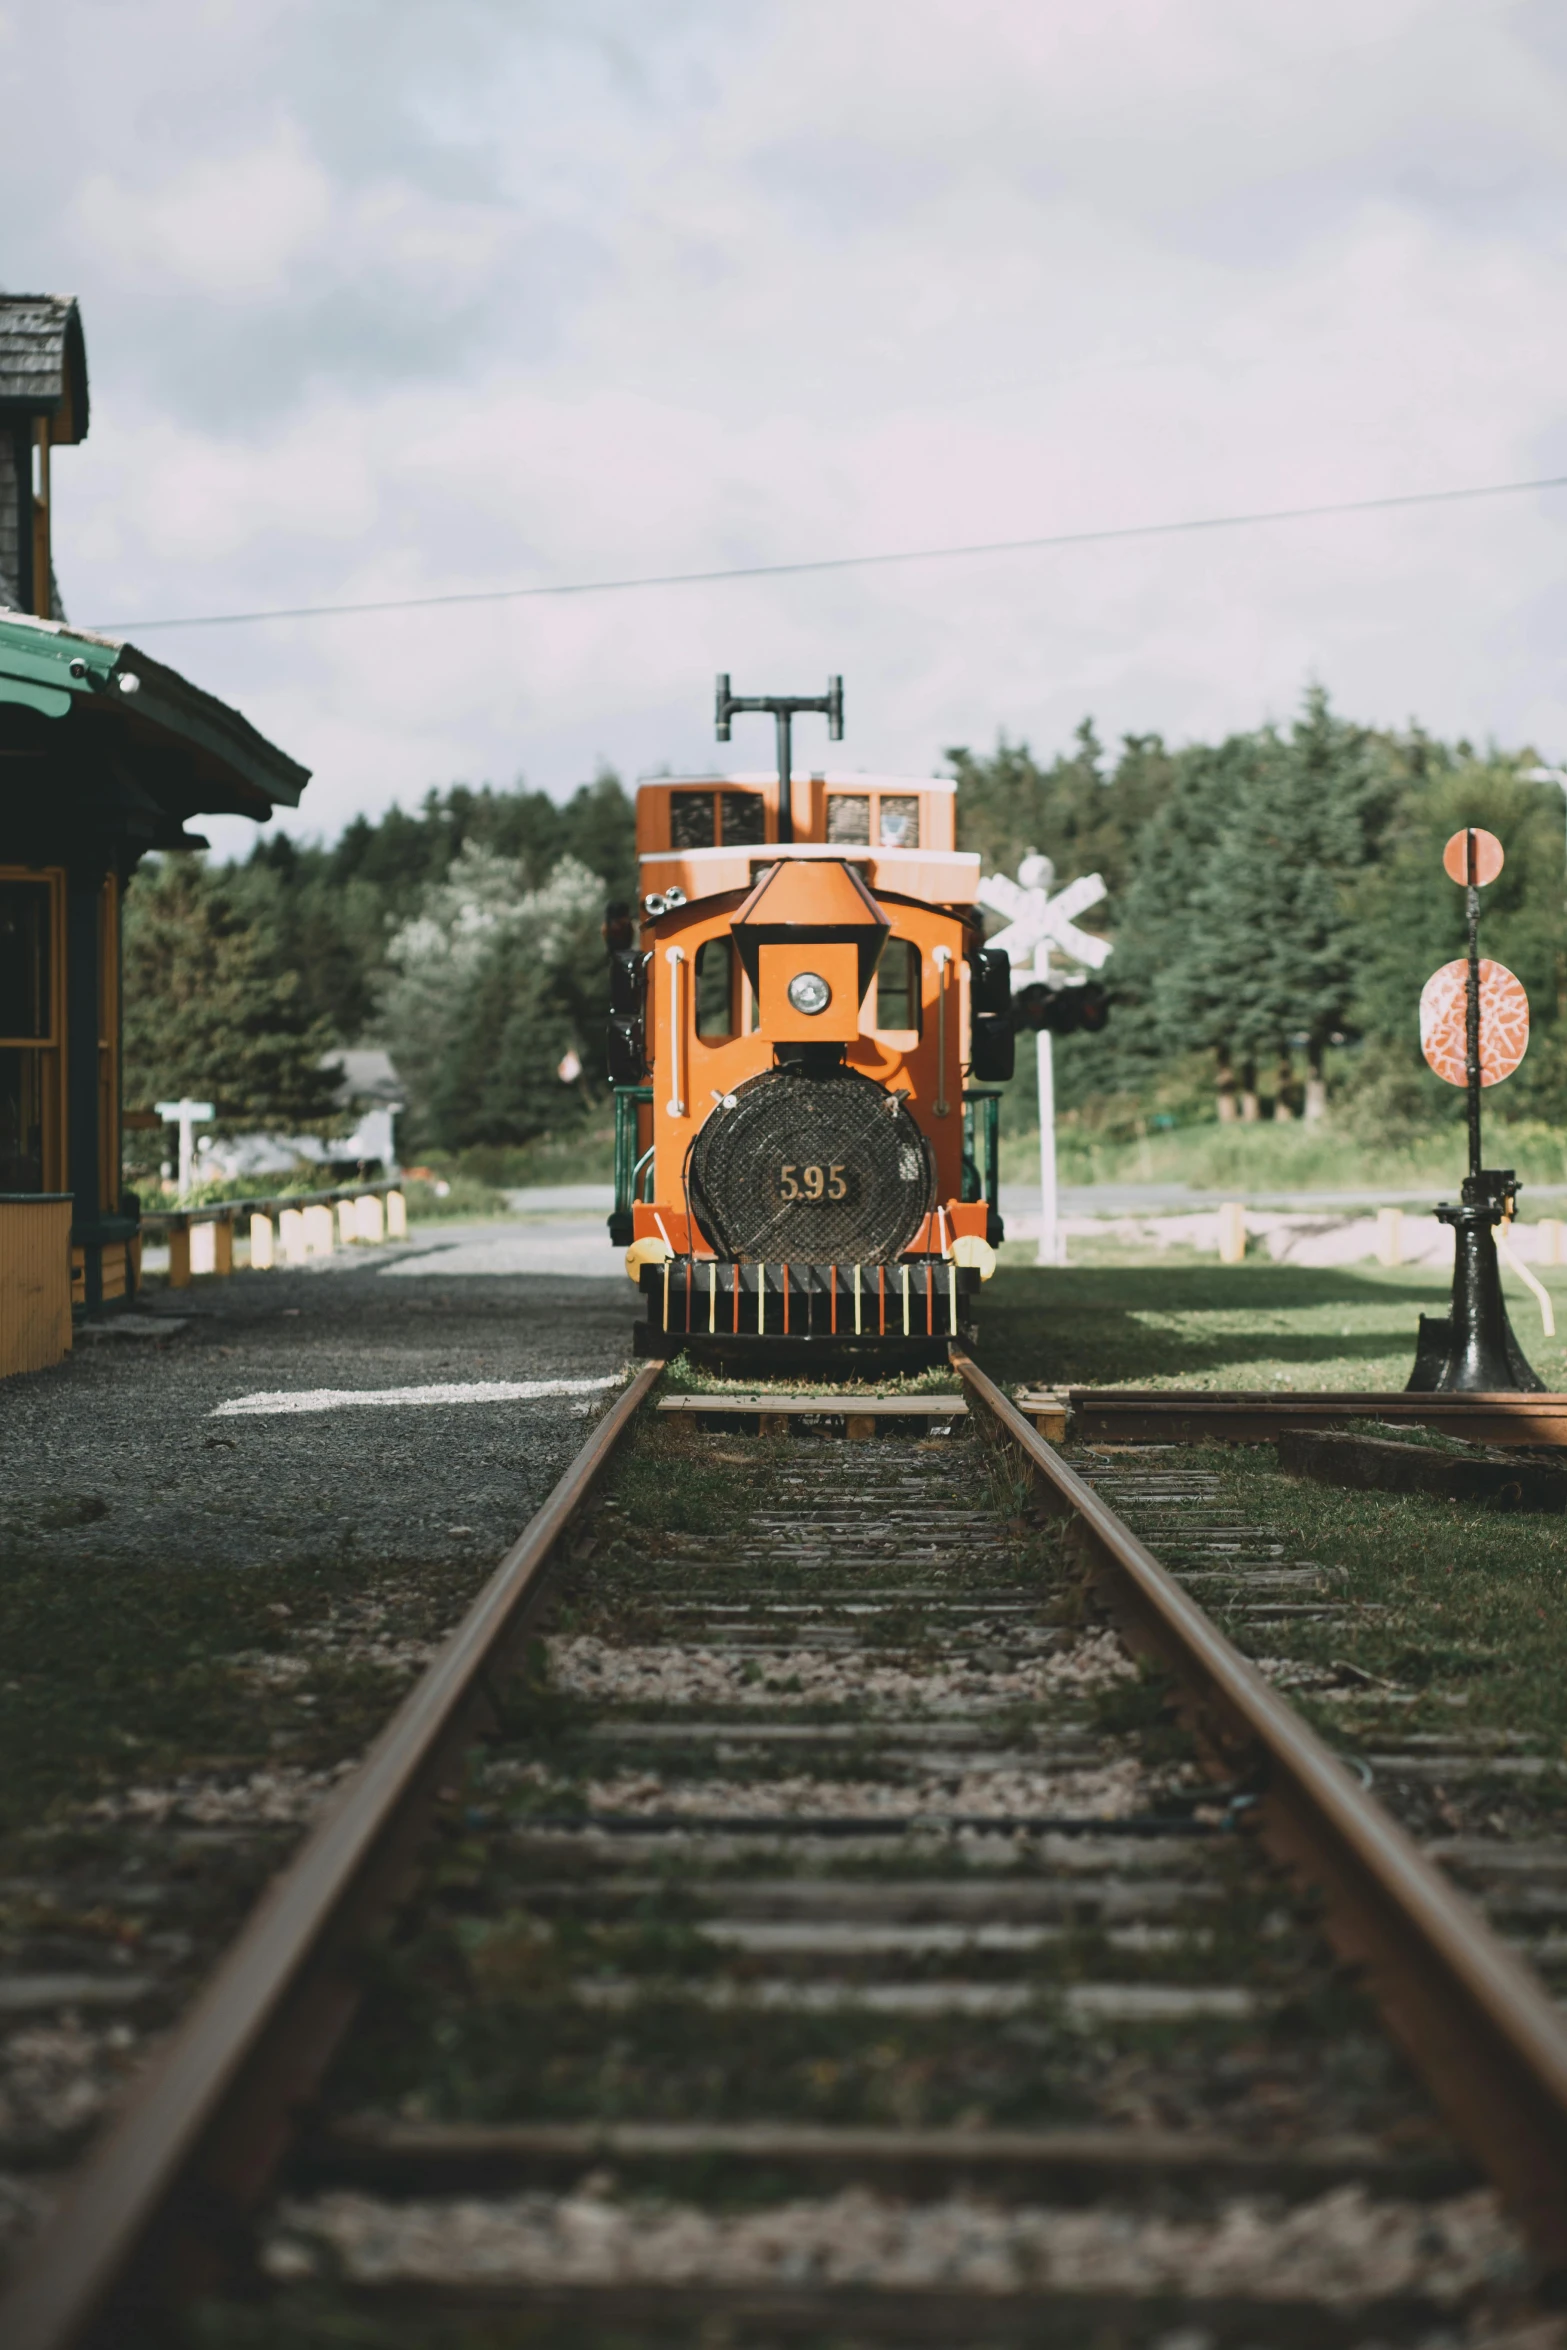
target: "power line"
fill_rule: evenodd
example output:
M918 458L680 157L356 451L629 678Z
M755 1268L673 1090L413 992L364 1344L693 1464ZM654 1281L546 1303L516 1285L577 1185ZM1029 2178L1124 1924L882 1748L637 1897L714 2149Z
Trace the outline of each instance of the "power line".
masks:
M414 597L91 624L96 633L125 634L162 629L236 626L271 621L359 616L516 601L616 593L1040 551L1495 498L1567 487L1567 475L1496 484L1047 535L1002 541L809 559L797 561L513 588L461 591Z

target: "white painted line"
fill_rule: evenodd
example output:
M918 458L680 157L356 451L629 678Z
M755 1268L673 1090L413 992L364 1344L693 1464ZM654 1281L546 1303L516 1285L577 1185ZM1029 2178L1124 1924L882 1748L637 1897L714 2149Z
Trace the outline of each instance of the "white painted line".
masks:
M209 1417L273 1415L367 1407L415 1407L437 1405L515 1402L597 1393L622 1385L619 1375L602 1378L444 1383L363 1391L322 1388L291 1391L272 1391L237 1397L215 1407Z

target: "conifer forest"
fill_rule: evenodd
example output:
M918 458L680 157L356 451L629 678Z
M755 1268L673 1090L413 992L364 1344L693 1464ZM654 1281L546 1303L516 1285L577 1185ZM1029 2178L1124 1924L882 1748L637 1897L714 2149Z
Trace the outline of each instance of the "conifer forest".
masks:
M1527 777L1537 755L1358 725L1311 690L1292 721L1175 749L1151 733L1106 746L1086 719L1069 748L1048 759L1002 734L993 749L952 748L961 844L1007 872L1032 848L1052 856L1058 883L1097 869L1110 891L1090 920L1114 939L1109 1030L1059 1042L1057 1078L1064 1132L1115 1140L1218 1121L1325 1119L1359 1141L1406 1145L1460 1117L1462 1097L1429 1074L1419 1052L1415 1008L1424 979L1463 947L1462 896L1441 875L1441 844L1461 824L1483 823L1506 844L1507 869L1487 898L1484 950L1514 970L1529 993L1534 1031L1526 1063L1488 1112L1506 1123L1559 1122L1567 1103L1564 806L1558 789ZM449 1151L498 1171L508 1153L604 1128L607 962L599 932L606 900L634 894L632 800L606 771L561 803L525 786L432 789L417 809L357 819L332 843L263 838L243 863L187 855L148 860L127 907L127 1100L211 1094L225 1124L330 1128L333 1087L320 1062L333 1047L378 1043L391 1052L408 1103L399 1130L404 1155ZM1031 1058L1022 1056L1005 1115L1013 1131L1032 1125ZM582 1075L559 1075L572 1052Z

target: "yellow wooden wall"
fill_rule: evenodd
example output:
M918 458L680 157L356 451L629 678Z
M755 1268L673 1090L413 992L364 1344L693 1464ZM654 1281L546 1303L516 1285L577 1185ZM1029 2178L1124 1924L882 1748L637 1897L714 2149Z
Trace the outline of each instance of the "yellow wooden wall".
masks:
M50 1367L60 1362L71 1345L71 1201L68 1197L0 1200L0 1377Z

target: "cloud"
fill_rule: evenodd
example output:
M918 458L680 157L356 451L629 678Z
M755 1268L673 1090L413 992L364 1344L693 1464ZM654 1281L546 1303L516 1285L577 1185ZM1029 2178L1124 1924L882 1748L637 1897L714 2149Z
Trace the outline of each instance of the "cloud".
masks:
M104 255L129 283L236 307L285 293L292 271L331 227L332 186L320 162L305 152L296 127L284 124L267 143L236 155L204 157L161 178L149 189L102 171L85 181L76 205L82 237Z
M1547 13L1503 0L1104 0L900 0L900 6L631 4L256 0L248 7L139 0L135 42L107 0L59 0L49 23L0 14L12 218L39 224L17 278L81 293L94 381L93 438L57 468L58 560L70 609L87 619L367 598L1083 529L1564 470L1563 46ZM707 763L711 670L753 690L847 674L850 758L928 770L949 743L1024 734L1048 749L1091 707L1105 728L1211 733L1290 709L1310 675L1364 716L1567 746L1567 699L1554 671L1567 497L943 566L153 640L318 771L299 821L316 828L459 775L570 786L595 764ZM75 60L69 84L46 70L58 42Z

